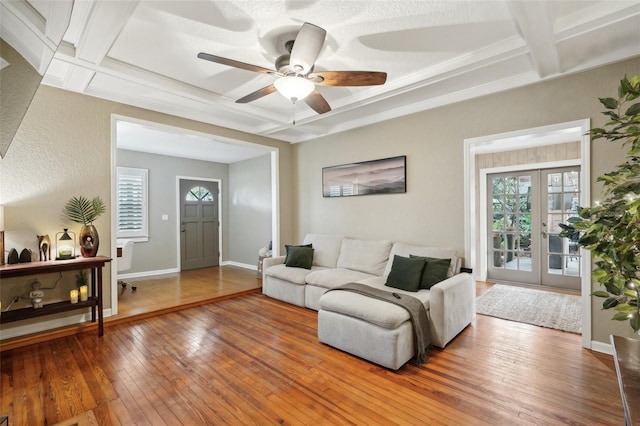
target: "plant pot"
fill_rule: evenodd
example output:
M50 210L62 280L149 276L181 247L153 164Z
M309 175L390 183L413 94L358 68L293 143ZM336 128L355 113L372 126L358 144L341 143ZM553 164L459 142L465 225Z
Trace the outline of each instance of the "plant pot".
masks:
M81 253L83 257L95 257L97 254L99 246L99 236L96 228L92 225L84 225L81 229L79 236L80 240L80 247Z

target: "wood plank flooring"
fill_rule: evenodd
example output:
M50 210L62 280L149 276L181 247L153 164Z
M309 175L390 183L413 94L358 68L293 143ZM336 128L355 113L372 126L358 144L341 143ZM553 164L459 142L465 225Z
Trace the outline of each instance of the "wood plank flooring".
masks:
M243 425L247 424L336 425L340 424L371 425L622 425L623 415L612 357L580 348L579 335L478 315L477 319L444 349L433 349L426 364L417 367L410 362L397 371L388 370L317 342L317 312L287 304L255 293L151 317L110 322L102 339L89 332L2 352L0 415L9 415L11 425L52 425L91 410L101 425ZM488 287L479 285L479 293Z
M223 266L190 270L172 274L124 280L129 284L123 288L118 286L118 314L108 320L115 320L170 310L176 307L194 306L261 288L262 282L257 276L255 271L233 266Z

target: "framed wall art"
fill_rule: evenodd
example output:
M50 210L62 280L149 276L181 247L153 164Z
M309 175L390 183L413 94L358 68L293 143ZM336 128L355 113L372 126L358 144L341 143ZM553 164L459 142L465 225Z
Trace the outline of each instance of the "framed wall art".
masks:
M355 196L375 194L406 193L406 156L398 156L396 157L325 167L322 170L323 197L336 197Z

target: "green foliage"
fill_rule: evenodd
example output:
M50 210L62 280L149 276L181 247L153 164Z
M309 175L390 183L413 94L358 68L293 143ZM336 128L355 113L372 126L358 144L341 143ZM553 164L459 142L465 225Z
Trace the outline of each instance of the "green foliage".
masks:
M106 207L100 197L95 197L92 201L82 196L78 197L73 197L65 204L64 211L66 215L71 221L85 225L90 224L106 211Z
M79 287L87 284L87 276L84 270L80 270L76 275L76 283L77 287Z
M598 181L603 183L604 201L595 206L581 209L578 219L568 224L562 224L563 231L560 235L566 237L580 233L579 244L593 253L596 258L596 267L592 273L592 279L607 290L592 292L592 296L604 298L603 309L614 309L616 312L612 319L619 321L628 321L635 332L640 333L640 308L638 304L640 292L640 102L635 101L640 97L640 76L634 76L630 81L626 76L621 80L617 98L599 98L606 110L602 113L610 118L603 128L594 128L589 133L593 140L603 138L612 141L622 141L622 145L628 148L626 162L617 166L615 170L598 177Z

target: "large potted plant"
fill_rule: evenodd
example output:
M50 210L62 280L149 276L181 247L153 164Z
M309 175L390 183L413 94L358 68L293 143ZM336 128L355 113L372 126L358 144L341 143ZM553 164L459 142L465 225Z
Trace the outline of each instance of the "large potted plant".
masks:
M93 223L100 215L104 213L106 209L104 203L99 196L90 200L82 196L78 196L70 199L65 205L64 210L67 217L72 221L83 225L79 235L80 249L83 257L96 257L99 245L99 235Z
M579 213L579 217L566 224L562 224L563 231L560 236L577 238L579 245L592 252L596 259L592 277L604 290L593 291L592 296L603 298L603 309L612 309L616 311L612 319L619 321L628 321L635 333L640 333L640 308L638 304L640 293L640 101L640 76L629 79L625 76L621 81L616 98L599 98L606 109L603 113L610 119L603 128L594 128L589 132L593 140L604 138L613 142L620 142L628 149L626 162L617 166L615 170L598 177L598 181L603 183L604 200L593 207L582 208Z

